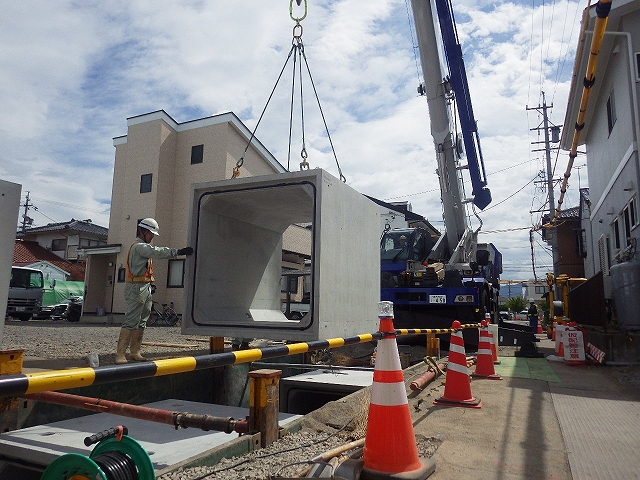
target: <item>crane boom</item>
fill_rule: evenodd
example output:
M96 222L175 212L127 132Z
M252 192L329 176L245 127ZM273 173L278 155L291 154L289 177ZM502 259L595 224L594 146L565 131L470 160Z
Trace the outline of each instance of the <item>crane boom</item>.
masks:
M420 90L427 98L431 130L437 158L437 172L440 186L445 233L438 237L405 216L406 227L384 230L381 240L381 299L394 302L395 324L412 328L419 325L440 329L454 318L479 321L488 315L497 322L502 255L492 243L478 243L478 230L473 230L467 220L466 203L471 203L483 210L491 201L491 194L487 185L476 122L473 113L461 49L457 36L450 0L411 0L424 83ZM472 198L465 198L461 173L468 168L472 189ZM465 341L477 343L477 332L465 335ZM461 165L463 141L467 165ZM462 132L462 138L457 137L456 117Z
M432 134L438 159L438 173L440 184L447 244L449 255L454 255L464 237L469 235L465 212L464 203L468 201L464 197L460 170L464 168L459 165L459 156L460 150L449 104L455 99L457 107L469 174L472 186L472 202L482 210L491 202L491 194L487 184L477 127L473 112L461 48L457 35L450 0L435 0L440 36L436 30L435 17L430 0L412 0L412 5L421 63L424 79L424 88L427 98ZM441 42L444 50L444 60L440 52Z
M472 184L473 203L482 210L491 203L491 194L488 188L476 122L473 111L461 46L458 39L451 2L451 0L435 0L442 38L449 71L449 80L455 94L469 172Z
M440 58L439 47L431 4L429 0L412 0L412 6L420 57L424 80L424 89L427 100L432 135L437 156L438 174L440 186L447 245L447 253L451 254L468 229L463 198L462 180L457 167L456 140L448 105L450 92L450 86L446 80ZM438 246L438 250L444 247Z

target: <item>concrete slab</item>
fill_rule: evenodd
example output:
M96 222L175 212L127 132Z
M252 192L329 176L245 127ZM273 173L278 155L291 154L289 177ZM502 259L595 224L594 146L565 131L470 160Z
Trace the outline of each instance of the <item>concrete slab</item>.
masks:
M284 378L280 382L280 411L296 413L307 413L313 410L316 403L323 404L329 401L337 399L371 385L373 380L373 370L352 370L329 369L325 370L316 370Z
M636 369L633 375L628 375L618 379L620 372L625 372L619 368L602 366L571 366L555 362L550 362L562 382L549 385L555 409L564 440L574 480L591 479L625 479L640 478L640 457L637 453L640 449L640 383Z
M612 480L640 478L640 406L640 402L635 402L579 396L571 392L553 393L552 397L565 443L572 474L574 479Z
M443 441L434 455L436 470L430 479L468 478L481 479L564 479L571 480L640 478L640 457L637 453L640 448L640 376L636 370L602 366L572 366L543 359L515 359L511 357L516 349L501 347L500 358L502 365L496 367L514 375L501 381L471 380L472 395L482 399L483 406L480 410L457 407L440 407L432 405L432 400L443 394L444 380L437 380L420 393L409 393L415 433ZM547 355L553 354L553 342L542 339L538 348ZM411 369L405 372L406 383L411 382Z
M303 341L349 336L374 331L377 324L377 306L380 287L370 279L379 277L380 212L378 205L321 169L305 171L234 179L192 185L189 235L187 243L194 246L196 252L186 260L185 285L186 302L182 325L183 334ZM311 231L309 251L310 261L308 277L309 311L299 319L287 319L281 310L281 287L283 235L291 225L303 225Z
M120 424L128 427L130 436L137 440L149 454L156 471L181 462L237 438L237 434L226 434L222 432L207 432L196 429L184 429L176 430L169 425L160 424L132 418L127 418L101 413L5 433L0 436L0 446L3 456L46 466L59 456L70 453L76 453L88 456L94 447L84 447L84 438L88 436ZM248 414L248 409L170 399L144 405L149 407L174 411L238 418L245 418ZM280 414L279 423L282 427L300 417L296 415Z

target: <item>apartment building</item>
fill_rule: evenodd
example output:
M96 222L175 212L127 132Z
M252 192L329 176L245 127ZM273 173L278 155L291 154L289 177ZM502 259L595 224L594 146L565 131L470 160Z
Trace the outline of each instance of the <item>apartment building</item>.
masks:
M108 238L106 245L82 249L87 256L85 312L95 311L102 306L106 312L125 313L124 290L126 257L129 247L135 240L137 223L141 218L154 217L160 225L160 235L153 240L155 245L180 248L186 246L187 237L191 184L229 179L239 158L244 157L240 177L282 173L286 170L254 136L249 144L251 133L235 114L229 112L178 124L166 111L160 110L127 119L127 134L113 139L115 157ZM157 288L153 299L161 303L173 302L178 313L183 313L184 273L184 259L153 262Z

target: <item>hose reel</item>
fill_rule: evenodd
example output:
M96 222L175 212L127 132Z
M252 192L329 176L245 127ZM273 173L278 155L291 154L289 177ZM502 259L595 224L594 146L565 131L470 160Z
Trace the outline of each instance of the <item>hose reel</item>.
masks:
M119 426L85 438L84 444L88 446L99 441L88 457L77 453L66 454L56 459L47 467L40 480L155 480L155 473L152 462L148 454L136 440L128 436L126 427Z

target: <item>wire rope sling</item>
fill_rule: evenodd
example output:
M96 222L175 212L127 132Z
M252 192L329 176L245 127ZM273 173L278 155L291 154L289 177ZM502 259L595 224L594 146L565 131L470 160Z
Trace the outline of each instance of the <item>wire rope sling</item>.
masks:
M118 426L85 438L84 442L86 447L98 442L88 457L75 453L66 454L55 459L44 471L41 480L156 480L153 464L148 454L138 442L127 435L128 431L126 427Z
M311 84L337 168L340 180L346 184L346 179L341 170L317 91L310 69L302 40L303 28L300 22L307 17L307 0L294 0L300 8L303 1L304 1L304 14L298 17L294 16L293 0L290 0L289 13L291 18L295 23L293 30L292 46L264 107L253 130L241 157L233 168L231 178L239 177L241 168L250 145L255 137L256 131L263 117L290 60L293 59L291 95L290 102L289 133L287 159L287 171L290 171L293 127L295 96L299 94L301 130L301 149L300 153L301 161L299 165L301 171L310 169L305 136L305 122L303 80L303 62ZM297 78L299 84L297 93L296 84Z

